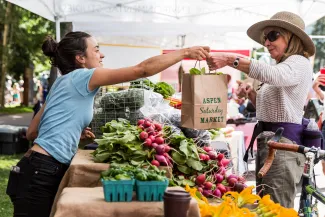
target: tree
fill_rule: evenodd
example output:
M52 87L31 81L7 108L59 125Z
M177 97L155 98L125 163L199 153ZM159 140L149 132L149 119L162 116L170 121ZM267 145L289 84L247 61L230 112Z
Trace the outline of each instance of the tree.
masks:
M3 107L4 105L4 96L5 92L4 91L5 83L5 79L7 71L8 58L7 58L9 53L8 52L8 39L9 25L9 21L11 17L11 12L12 4L8 2L7 2L4 15L6 16L4 17L3 18L3 31L2 40L1 59L1 67L0 86L0 107Z
M325 66L325 39L313 39L314 42L316 47L316 53L314 63L314 72L319 71L319 69ZM317 21L313 27L312 35L325 35L325 16Z
M12 5L12 8L8 32L9 30L7 53L4 53L3 46L1 48L2 55L0 57L0 62L3 69L4 65L3 60L7 60L9 64L5 65L7 70L1 72L1 78L4 78L6 71L15 77L18 78L26 72L28 68L32 68L39 65L41 70L50 69L50 65L48 59L43 54L41 48L44 38L48 35L54 35L55 29L55 25L54 23L15 5ZM3 20L9 16L4 16L0 18L0 29L5 27ZM0 90L4 90L5 81L1 79ZM4 105L3 95L0 94L0 107ZM0 5L0 15L3 9ZM25 104L29 102L24 99ZM1 4L4 0L0 0ZM11 3L7 3L8 6Z

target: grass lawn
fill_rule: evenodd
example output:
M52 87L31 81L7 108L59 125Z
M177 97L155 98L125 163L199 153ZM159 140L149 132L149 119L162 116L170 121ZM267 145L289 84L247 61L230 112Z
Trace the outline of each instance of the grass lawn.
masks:
M15 107L8 107L0 108L0 115L3 114L11 114L26 113L30 113L34 112L32 108L33 107L17 106Z
M13 216L13 208L10 199L6 194L6 190L9 174L9 173L11 166L18 164L17 163L21 158L23 154L19 154L21 155L0 155L0 217L8 217Z

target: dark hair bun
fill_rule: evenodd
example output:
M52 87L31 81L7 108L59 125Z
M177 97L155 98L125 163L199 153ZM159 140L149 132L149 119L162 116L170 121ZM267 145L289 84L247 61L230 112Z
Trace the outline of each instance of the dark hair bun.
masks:
M43 53L47 56L50 57L55 57L55 55L57 50L58 44L51 36L47 36L42 46Z

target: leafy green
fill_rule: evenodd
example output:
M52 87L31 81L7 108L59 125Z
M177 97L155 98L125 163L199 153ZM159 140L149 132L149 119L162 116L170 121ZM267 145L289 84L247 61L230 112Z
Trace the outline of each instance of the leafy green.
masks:
M189 71L191 75L201 75L201 71L199 69L195 68L191 68Z
M198 171L201 171L203 167L201 163L199 163L201 162L192 158L190 158L188 159L187 160L186 164L192 168Z
M175 93L175 89L172 86L165 82L157 82L154 88L154 91L161 94L164 98L166 98L170 97Z
M186 162L186 156L182 155L177 152L173 151L172 154L172 159L178 164L185 164Z

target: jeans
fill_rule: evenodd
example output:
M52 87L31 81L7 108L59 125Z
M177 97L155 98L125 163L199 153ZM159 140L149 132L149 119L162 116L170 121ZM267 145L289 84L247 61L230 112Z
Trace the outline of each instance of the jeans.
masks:
M18 217L22 216L27 217L48 217L50 214L52 205L60 183L68 167L69 166L59 162L52 157L30 150L25 155L10 172L10 174L6 193L10 196L12 202L14 207L14 217Z

